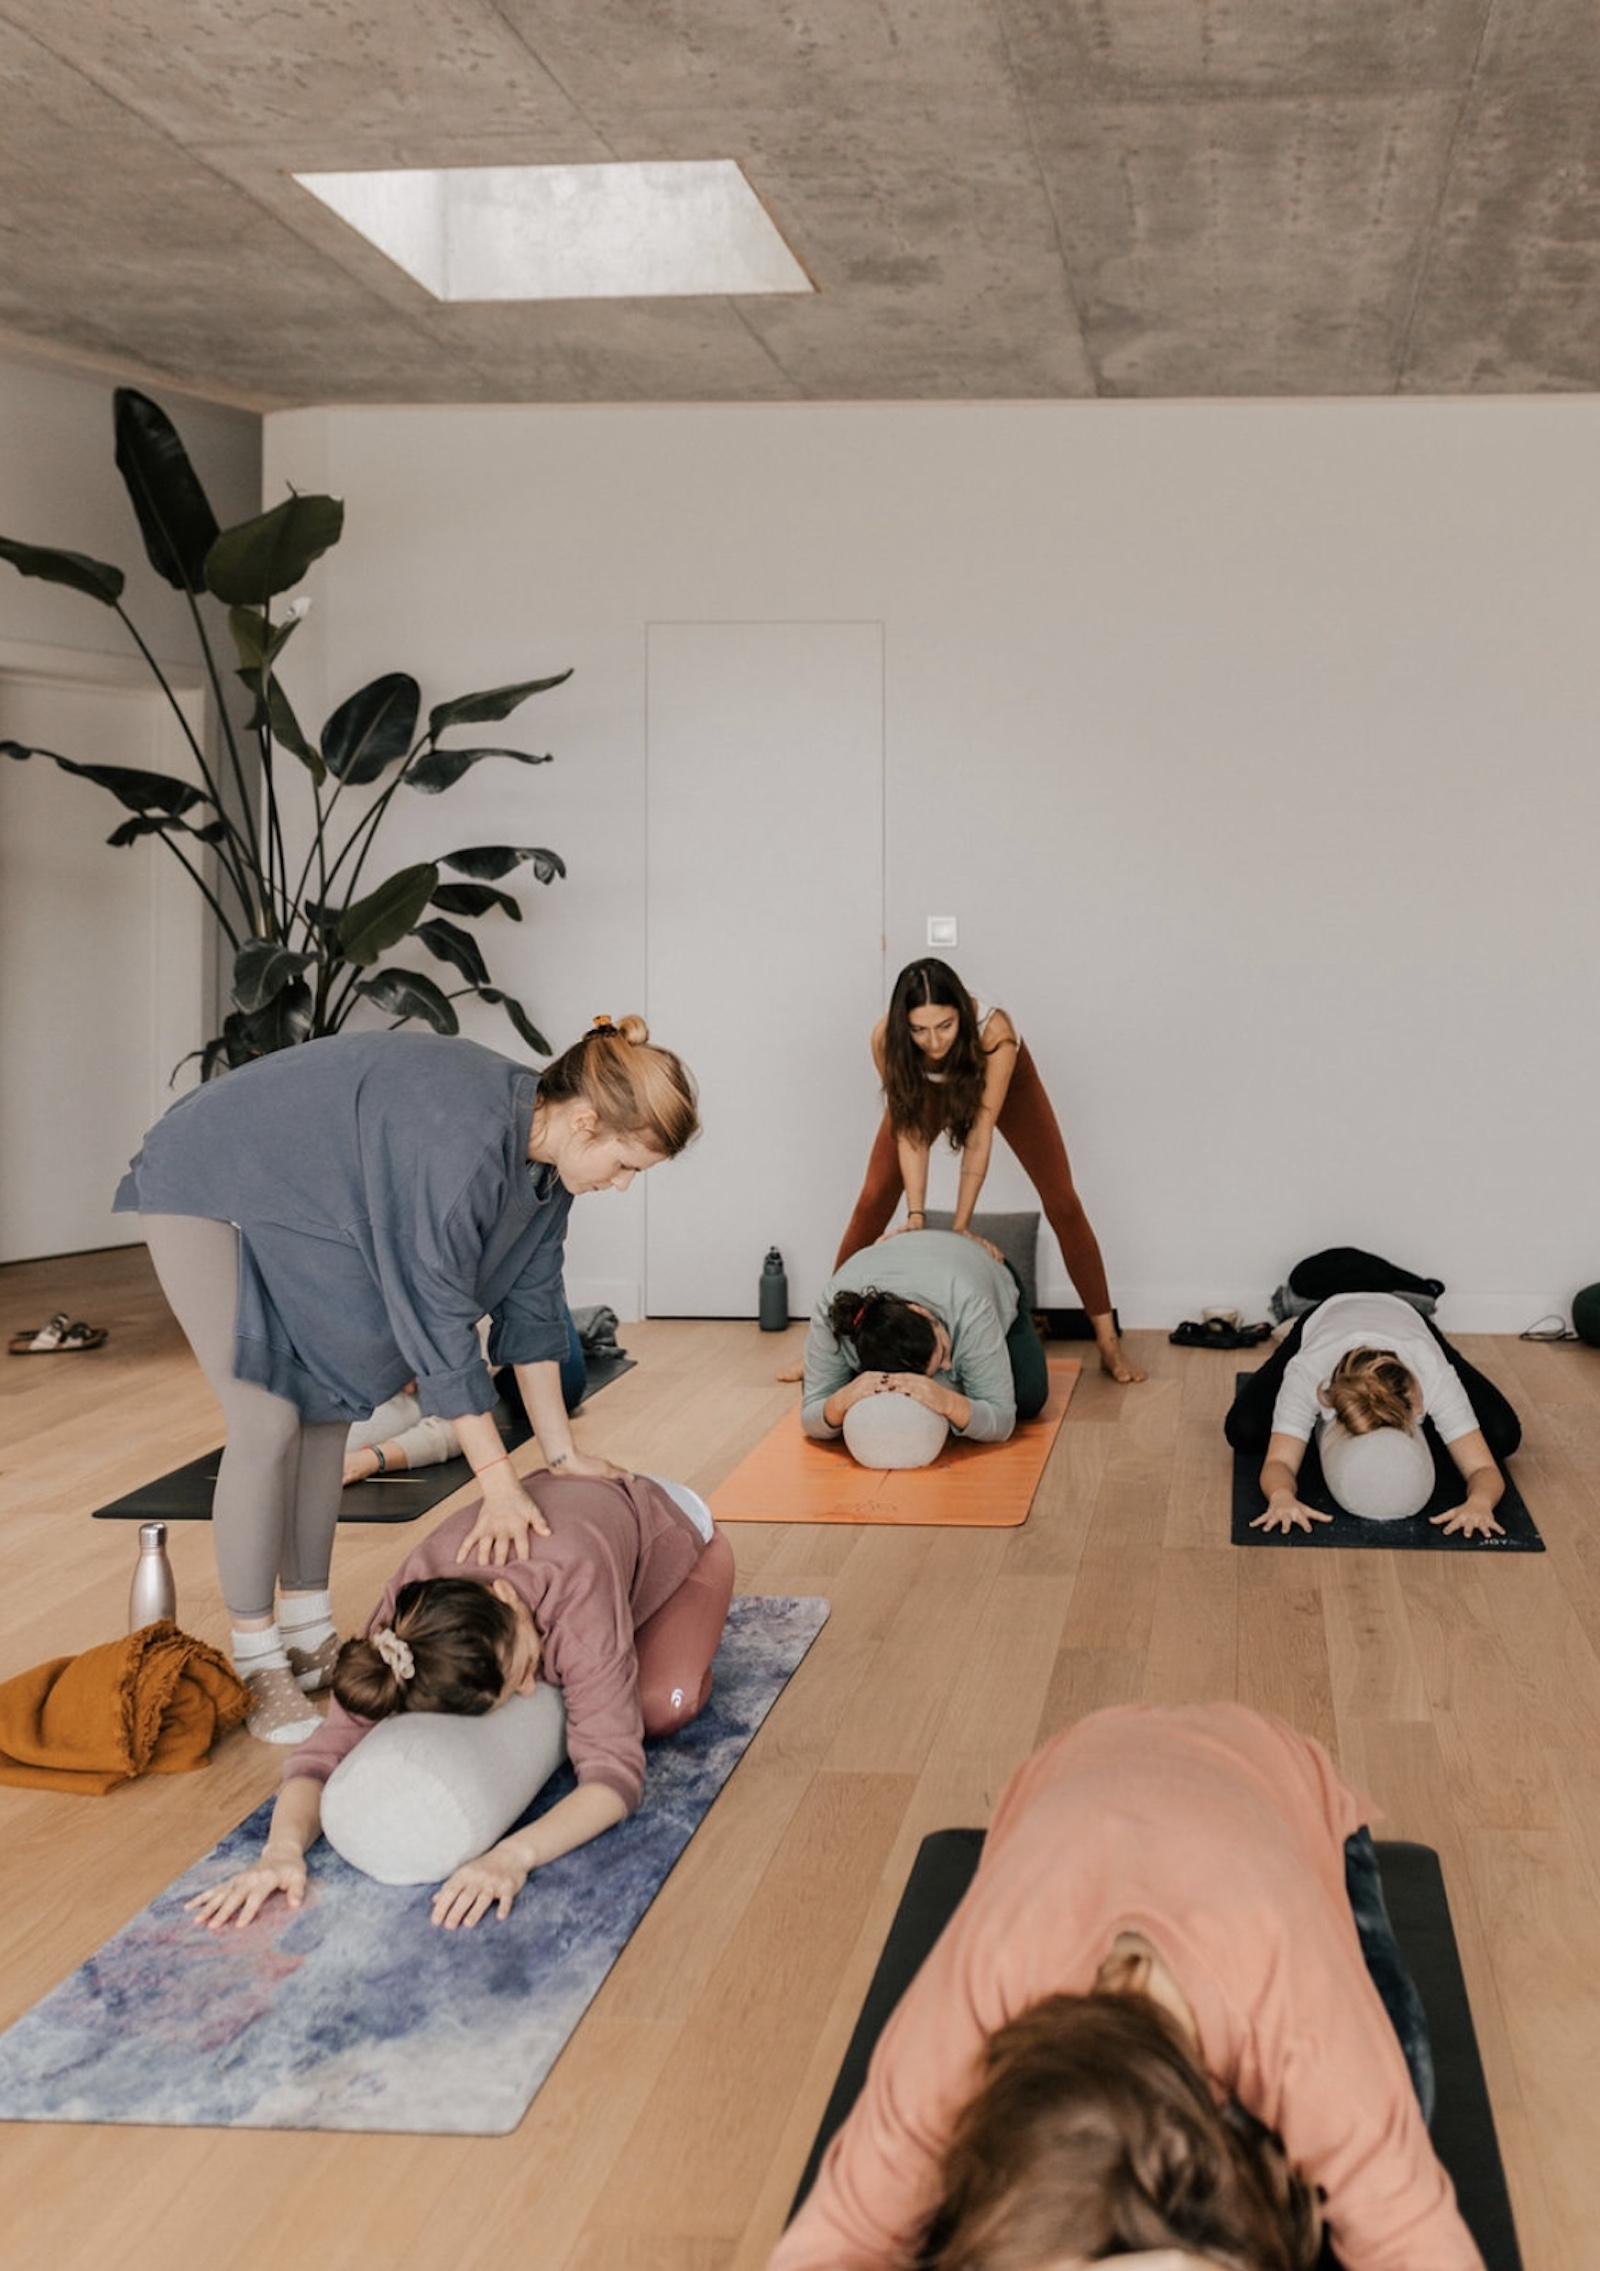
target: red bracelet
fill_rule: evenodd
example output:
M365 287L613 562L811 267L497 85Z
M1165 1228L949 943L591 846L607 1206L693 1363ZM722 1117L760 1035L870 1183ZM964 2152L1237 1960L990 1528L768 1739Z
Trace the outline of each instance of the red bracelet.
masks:
M486 1462L483 1467L473 1469L474 1476L481 1476L496 1464L509 1462L510 1453L502 1453L499 1458Z

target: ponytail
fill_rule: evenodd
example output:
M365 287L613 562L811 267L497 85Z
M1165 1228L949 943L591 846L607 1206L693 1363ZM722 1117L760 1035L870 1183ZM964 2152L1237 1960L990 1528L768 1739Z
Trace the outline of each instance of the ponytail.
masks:
M938 1341L933 1321L898 1294L870 1288L863 1292L842 1289L833 1296L826 1316L836 1339L854 1343L858 1370L925 1373Z
M484 1583L459 1577L409 1581L398 1594L391 1623L371 1635L346 1641L337 1656L332 1686L336 1699L348 1711L367 1720L383 1719L407 1711L442 1712L466 1716L482 1716L502 1700L515 1646L516 1622L513 1610Z

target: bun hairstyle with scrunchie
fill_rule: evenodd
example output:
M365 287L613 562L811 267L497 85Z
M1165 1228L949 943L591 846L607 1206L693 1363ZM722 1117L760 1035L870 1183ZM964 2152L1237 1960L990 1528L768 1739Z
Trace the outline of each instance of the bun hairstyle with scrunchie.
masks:
M1092 2262L1166 2248L1190 2252L1227 2271L1308 2271L1317 2262L1321 2231L1314 2196L1271 2133L1243 2111L1215 2106L1208 2083L1162 2007L1141 1993L1100 1993L1056 1996L1034 2004L988 2038L978 2090L958 2115L941 2170L941 2197L917 2259L925 2271L1025 2271L1066 2259Z
M697 1096L692 1076L675 1053L650 1043L647 1021L635 1014L614 1023L608 1016L596 1017L590 1031L549 1064L539 1076L539 1101L551 1104L577 1100L589 1105L605 1133L644 1140L665 1158L676 1157L699 1131Z
M874 1288L861 1292L842 1290L834 1295L826 1317L837 1340L850 1342L855 1347L858 1371L925 1373L936 1349L936 1333L932 1320L898 1294Z
M1416 1418L1411 1399L1415 1376L1392 1351L1362 1346L1341 1357L1318 1397L1351 1435L1362 1435L1385 1427L1411 1432Z
M345 1710L375 1721L412 1711L480 1717L501 1702L512 1663L516 1633L516 1614L485 1582L449 1577L410 1581L398 1594L391 1622L374 1635L347 1640L338 1653L332 1684L334 1695Z

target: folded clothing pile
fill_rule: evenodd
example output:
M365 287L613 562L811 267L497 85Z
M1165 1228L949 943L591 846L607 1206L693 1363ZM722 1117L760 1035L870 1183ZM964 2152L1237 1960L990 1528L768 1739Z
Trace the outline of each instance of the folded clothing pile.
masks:
M0 1784L100 1796L143 1773L183 1773L204 1766L214 1739L246 1718L252 1699L224 1656L165 1619L75 1656L53 1659L0 1684Z

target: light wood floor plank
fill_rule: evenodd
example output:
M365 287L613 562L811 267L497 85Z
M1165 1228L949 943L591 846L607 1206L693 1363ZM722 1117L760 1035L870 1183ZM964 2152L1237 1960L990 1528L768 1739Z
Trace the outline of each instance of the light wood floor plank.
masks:
M1600 2214L1600 2160L1591 2146L1600 2042L1600 1352L1478 1336L1467 1353L1508 1388L1528 1429L1518 1477L1551 1548L1543 1558L1232 1549L1222 1418L1239 1360L1133 1333L1150 1385L1124 1391L1098 1373L1092 1349L1027 1525L997 1533L741 1524L731 1532L743 1591L822 1594L831 1619L515 2134L505 2139L404 2138L0 2125L0 2252L7 2271L250 2271L291 2258L411 2271L759 2271L780 2223L918 1843L929 1828L985 1818L1007 1773L1044 1734L1110 1702L1238 1697L1319 1735L1382 1808L1381 1831L1432 1842L1443 1860L1531 2271L1587 2271ZM136 1248L0 1271L0 1320L13 1330L61 1308L112 1328L107 1349L82 1357L0 1361L0 1676L115 1635L124 1621L134 1530L89 1519L92 1505L214 1445L218 1416ZM141 1783L100 1801L0 1788L0 2021L48 1989L276 1785L279 1757L236 1735L203 1774ZM732 1323L651 1322L622 1331L636 1364L579 1419L580 1441L711 1489L793 1400L774 1374L803 1338ZM420 1528L344 1527L335 1561L335 1609L353 1627ZM224 1632L207 1526L183 1525L172 1536L184 1622L213 1641Z

